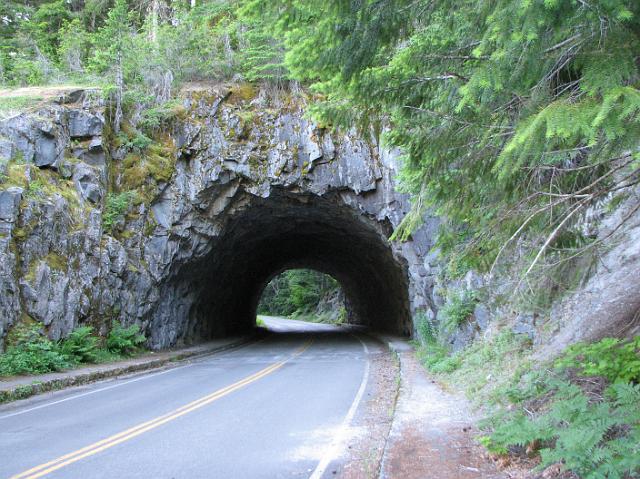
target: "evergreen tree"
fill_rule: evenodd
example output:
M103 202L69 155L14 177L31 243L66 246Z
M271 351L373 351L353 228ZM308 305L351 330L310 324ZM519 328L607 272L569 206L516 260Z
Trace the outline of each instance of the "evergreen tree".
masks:
M640 133L640 103L638 59L640 48L640 4L632 0L583 1L569 0L496 1L438 0L428 3L405 0L358 1L271 1L267 12L286 40L288 66L293 75L323 95L324 100L313 108L315 115L325 123L349 125L358 122L364 127L392 126L384 140L387 144L401 147L405 155L402 181L404 188L414 194L414 209L396 233L396 238L409 238L428 206L446 218L438 243L451 260L451 271L460 274L470 268L488 269L502 248L525 233L543 238L532 245L532 266L550 249L579 249L585 241L572 226L585 209L614 190L638 183L637 139Z

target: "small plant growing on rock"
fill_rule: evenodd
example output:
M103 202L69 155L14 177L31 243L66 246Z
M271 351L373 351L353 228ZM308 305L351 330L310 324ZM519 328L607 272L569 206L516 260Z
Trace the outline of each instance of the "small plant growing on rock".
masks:
M103 214L103 221L102 221L104 229L111 232L116 223L121 220L128 209L132 200L134 193L130 192L122 192L118 194L109 194L107 197Z
M478 300L475 292L468 290L460 290L450 295L447 302L441 311L442 317L442 327L443 331L450 333L462 325L472 315Z

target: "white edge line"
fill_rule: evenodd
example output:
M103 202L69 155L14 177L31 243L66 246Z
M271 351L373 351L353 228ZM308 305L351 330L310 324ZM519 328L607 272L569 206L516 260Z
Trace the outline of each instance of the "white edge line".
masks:
M331 462L340 454L344 442L347 436L347 432L365 392L369 377L370 363L368 355L369 351L365 343L357 336L354 335L362 345L367 356L364 373L357 393L331 444L323 457L309 478L310 479L319 479L323 476Z
M182 366L151 374L143 375L143 376L106 387L90 391L63 399L56 401L44 404L20 411L1 416L0 415L0 420L20 415L37 410L87 396L126 385L131 383L161 375L173 371L192 366L192 364ZM113 379L117 381L117 378Z
M241 345L237 348L228 348L224 350L207 354L202 357L193 358L190 364L174 367L159 372L148 374L141 372L142 376L102 388L93 390L56 401L51 402L1 416L0 415L0 420L6 419L28 413L37 410L80 398L133 383L139 381L182 369L192 366L199 363L198 359L206 359L206 357L220 354L240 348L244 345ZM111 379L117 381L117 377ZM248 344L255 344L260 341Z

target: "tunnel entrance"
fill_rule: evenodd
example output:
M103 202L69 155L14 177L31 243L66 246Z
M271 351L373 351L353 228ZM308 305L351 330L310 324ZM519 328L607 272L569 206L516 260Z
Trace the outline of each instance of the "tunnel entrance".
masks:
M257 309L257 325L261 326L261 316L280 317L310 322L339 324L348 322L348 314L349 306L339 282L329 275L310 269L291 269L278 274L269 281L262 292Z
M184 297L184 305L173 309L187 322L182 328L176 324L176 341L190 341L235 334L244 334L253 329L260 298L267 284L279 274L287 270L299 268L311 269L331 276L341 285L348 302L347 322L365 326L374 330L406 335L411 334L411 324L406 265L394 255L388 240L392 228L346 204L338 194L321 196L273 189L267 198L246 193L236 194L226 210L225 219L207 251L199 258L186 261L172 280L173 289L166 297ZM152 330L160 332L163 325L156 325Z

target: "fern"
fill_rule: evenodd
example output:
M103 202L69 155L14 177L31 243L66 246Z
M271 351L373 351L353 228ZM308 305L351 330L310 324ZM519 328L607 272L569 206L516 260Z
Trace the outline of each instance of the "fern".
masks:
M556 373L547 376L542 372L532 373L525 377L510 396L518 401L547 397L546 406L534 414L526 414L521 410L506 413L498 412L493 420L487 423L494 430L481 441L493 452L504 453L515 447L523 447L535 441L545 446L540 452L541 460L538 468L543 469L551 464L560 463L568 470L585 479L607 479L640 477L640 385L628 382L629 375L636 369L626 367L638 360L637 352L638 336L634 340L624 342L610 338L588 345L583 344L575 345L566 352L565 356L556 362ZM586 395L578 385L560 377L567 369L580 367L585 374L592 372L602 376L605 372L612 383L606 390L603 398L597 399Z

